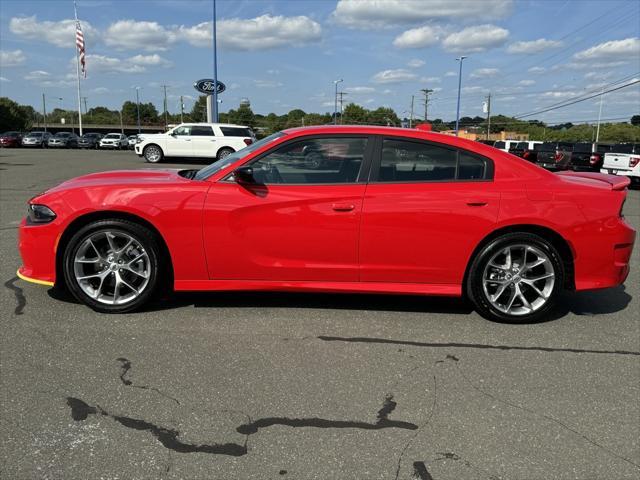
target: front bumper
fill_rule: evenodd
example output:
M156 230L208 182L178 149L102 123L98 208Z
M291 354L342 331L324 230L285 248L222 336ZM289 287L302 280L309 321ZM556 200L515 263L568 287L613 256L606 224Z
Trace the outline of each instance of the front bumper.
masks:
M56 249L59 238L60 226L56 220L48 224L32 225L27 225L26 219L23 219L19 227L18 234L18 247L23 264L18 270L19 276L24 277L31 281L48 285L53 285L56 280Z

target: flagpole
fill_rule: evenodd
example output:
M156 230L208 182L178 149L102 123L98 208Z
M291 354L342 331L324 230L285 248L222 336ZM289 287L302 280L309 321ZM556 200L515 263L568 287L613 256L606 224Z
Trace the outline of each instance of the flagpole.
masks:
M81 98L80 75L80 61L78 47L76 44L76 55L77 77L77 102L78 108L79 130L80 136L84 135L83 134L82 118L81 107ZM76 0L74 0L74 13L76 24L76 29L78 24L77 7Z

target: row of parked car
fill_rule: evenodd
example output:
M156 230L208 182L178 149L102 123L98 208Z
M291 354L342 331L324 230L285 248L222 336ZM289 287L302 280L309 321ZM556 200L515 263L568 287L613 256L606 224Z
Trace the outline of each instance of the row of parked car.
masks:
M507 141L481 141L484 143L522 158L549 170L556 171L566 170L594 172L628 176L635 183L640 183L640 144L634 143L622 143L612 144L608 143L566 142L517 141L505 140Z
M51 148L73 148L96 149L100 148L107 149L133 149L135 145L139 140L138 135L132 135L128 137L120 133L109 133L105 135L98 133L86 133L80 136L72 132L59 132L55 134L43 131L35 131L24 134L16 131L11 131L0 134L0 147L28 147Z

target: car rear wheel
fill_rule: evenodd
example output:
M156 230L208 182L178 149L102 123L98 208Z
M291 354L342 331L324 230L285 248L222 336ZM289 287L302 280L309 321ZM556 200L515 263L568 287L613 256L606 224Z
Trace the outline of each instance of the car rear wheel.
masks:
M217 158L219 160L225 158L231 154L232 153L234 153L234 150L230 148L222 148L218 151Z
M144 148L143 155L146 161L150 163L158 163L162 161L163 157L163 153L161 149L156 145L149 145Z
M124 313L138 309L152 298L158 289L160 278L159 247L155 235L145 227L129 221L113 219L96 221L87 225L74 234L66 247L63 260L65 282L72 293L79 301L99 312L108 313Z
M552 244L540 236L528 233L510 233L497 238L484 247L474 259L470 269L467 284L467 293L479 313L490 320L511 323L530 323L543 320L549 316L556 304L564 284L564 274L563 265L558 252Z

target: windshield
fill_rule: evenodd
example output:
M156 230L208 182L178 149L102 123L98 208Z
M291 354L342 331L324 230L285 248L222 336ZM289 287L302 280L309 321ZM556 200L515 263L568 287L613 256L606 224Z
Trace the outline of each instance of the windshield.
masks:
M120 138L119 134L109 134L104 137L106 139L116 139Z
M83 135L82 139L88 139L95 138L99 135L95 133L90 133Z
M27 135L29 137L35 138L40 137L44 134L41 132L34 132Z
M65 138L71 135L67 132L60 132L55 135L55 136L59 138Z
M225 157L198 171L193 179L199 180L203 180L240 159L285 135L283 132L277 132L244 148Z

